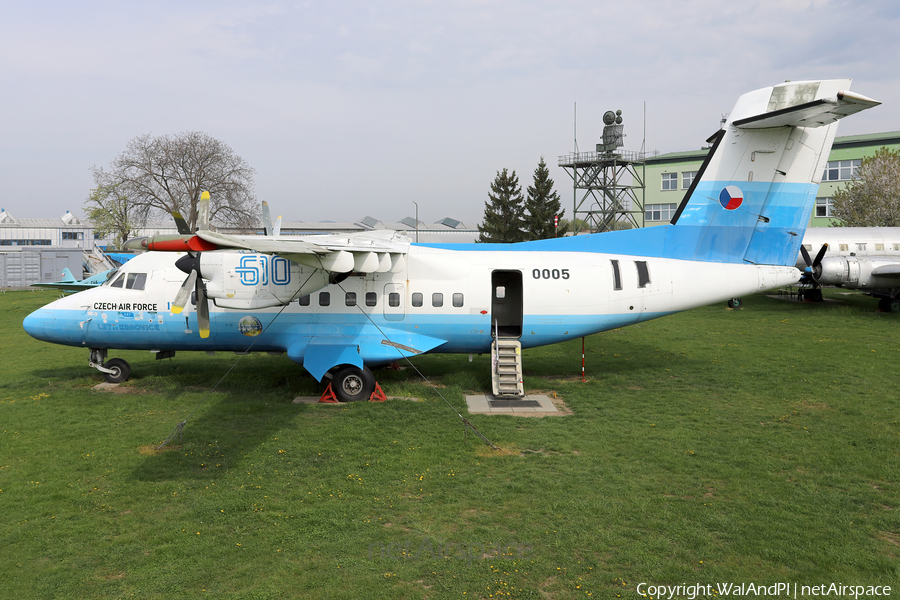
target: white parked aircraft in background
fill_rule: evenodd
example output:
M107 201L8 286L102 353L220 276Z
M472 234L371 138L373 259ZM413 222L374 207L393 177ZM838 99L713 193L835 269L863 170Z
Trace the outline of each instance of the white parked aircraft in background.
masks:
M822 300L821 285L833 285L848 289L857 289L879 299L879 308L886 312L900 312L900 228L880 228L831 227L827 228L812 228L807 230L796 266L806 272L805 280L812 284L813 288L802 291L809 300L818 301ZM812 252L816 252L815 257L810 257Z
M370 368L426 352L494 353L494 393L501 395L522 395L520 366L505 373L500 348L508 345L517 359L521 348L555 343L798 282L802 273L794 266L839 119L880 103L849 91L850 80L787 82L744 94L737 102L670 225L513 244L412 244L396 233L319 236L234 236L208 230L208 199L201 203L200 231L132 240L130 247L181 253L148 252L128 262L104 286L59 299L25 318L25 331L38 339L90 349L90 363L114 382L126 379L131 369L120 359L105 360L109 348L148 349L167 356L179 350L283 352L319 380L331 373L333 390L342 401L368 399L376 385Z

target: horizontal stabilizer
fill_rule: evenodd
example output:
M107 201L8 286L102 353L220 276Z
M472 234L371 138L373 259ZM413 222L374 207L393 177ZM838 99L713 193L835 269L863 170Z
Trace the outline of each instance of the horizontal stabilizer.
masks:
M791 126L796 127L817 127L830 124L844 117L881 104L881 103L867 97L847 91L840 91L834 97L819 99L737 120L732 123L735 127L743 129L758 129Z

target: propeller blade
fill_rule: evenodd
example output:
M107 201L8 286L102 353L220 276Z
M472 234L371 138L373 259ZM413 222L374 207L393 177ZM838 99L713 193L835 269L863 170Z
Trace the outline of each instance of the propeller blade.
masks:
M280 235L280 231L282 222L282 216L278 216L275 222L273 230L273 235L277 237L278 236Z
M273 230L269 207L266 201L262 201L262 207L264 232L267 237L273 235Z
M187 223L181 214L177 211L173 211L171 214L176 224L177 229L179 234L186 235L191 235L192 233Z
M201 197L198 203L198 213L197 226L199 231L208 231L210 228L210 195L208 191L203 191Z
M200 338L208 338L210 334L210 326L208 300L206 296L206 291L202 281L199 277L196 281L196 297L197 301L196 310Z
M197 279L197 271L192 270L181 286L172 304L171 312L175 314L179 314L182 312L188 301L190 294L194 287Z
M805 247L801 243L800 250L801 254L804 260L808 267L812 267L813 263L808 252Z
M826 242L821 248L817 254L815 259L812 264L817 267L820 264L826 253L828 248L828 244Z

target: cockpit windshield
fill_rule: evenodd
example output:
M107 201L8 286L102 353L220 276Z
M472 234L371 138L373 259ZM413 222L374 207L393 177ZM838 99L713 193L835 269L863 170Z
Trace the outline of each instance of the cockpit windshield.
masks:
M106 281L108 284L111 279L112 281L108 286L115 288L119 288L139 290L144 290L146 284L147 274L145 273L120 273L113 281L112 277Z

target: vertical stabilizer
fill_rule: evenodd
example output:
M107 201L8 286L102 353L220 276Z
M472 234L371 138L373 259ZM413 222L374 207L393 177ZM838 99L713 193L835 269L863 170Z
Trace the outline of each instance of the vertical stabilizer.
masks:
M700 173L680 206L666 237L666 255L677 258L721 262L742 262L771 265L794 265L840 118L880 104L873 100L847 91L851 80L789 82L747 93L738 100L723 128L715 137L715 143Z

